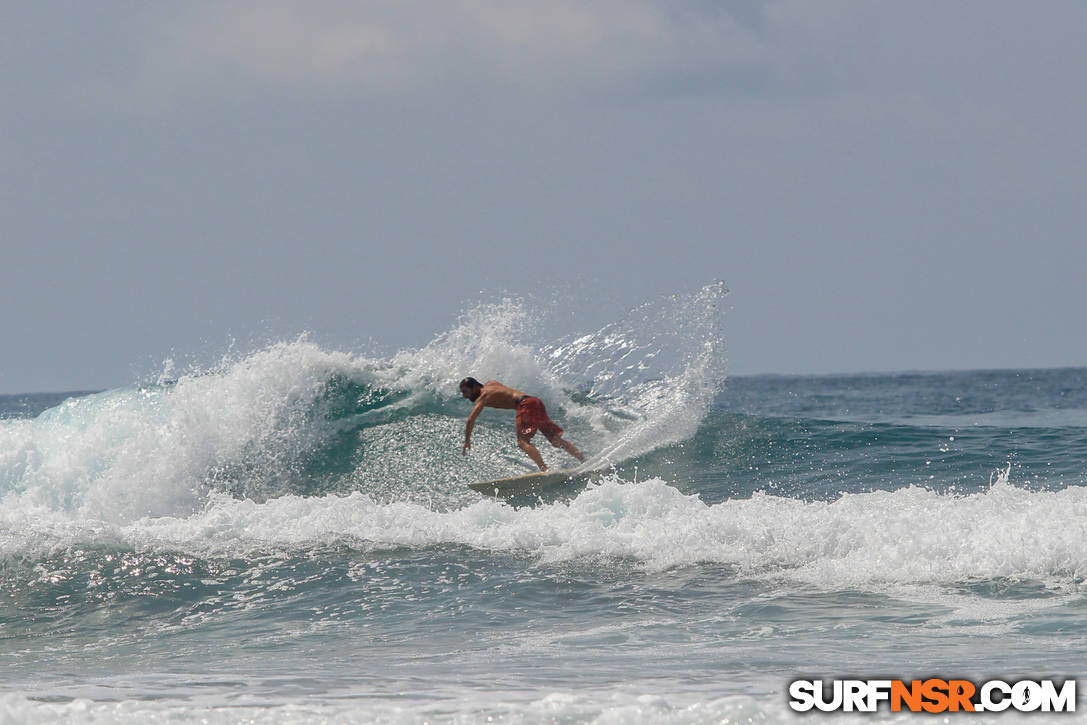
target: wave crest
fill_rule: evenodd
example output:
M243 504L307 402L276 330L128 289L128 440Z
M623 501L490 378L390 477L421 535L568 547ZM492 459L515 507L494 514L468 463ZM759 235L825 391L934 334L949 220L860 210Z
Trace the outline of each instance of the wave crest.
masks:
M512 420L498 412L482 416L472 457L462 460L458 449L467 407L457 394L455 381L468 372L498 378L542 396L582 449L599 452L598 463L614 463L692 434L706 410L723 372L716 316L723 287L714 284L695 293L643 305L629 318L577 339L577 345L527 343L525 304L512 300L476 307L428 345L380 359L325 350L304 338L275 344L257 352L170 380L70 399L33 419L0 421L0 490L6 510L61 512L73 519L124 523L145 517L192 516L219 492L260 503L284 495L340 495L357 490L382 501L426 501L434 509L450 509L476 500L462 485L527 469L527 461L513 445ZM618 367L608 347L619 333L640 358Z

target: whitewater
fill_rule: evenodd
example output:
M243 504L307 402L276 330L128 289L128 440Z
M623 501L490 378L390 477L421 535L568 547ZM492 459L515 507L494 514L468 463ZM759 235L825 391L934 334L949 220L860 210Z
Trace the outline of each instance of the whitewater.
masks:
M523 301L475 305L427 345L382 356L325 349L303 336L181 372L169 363L157 379L92 394L0 396L0 722L774 722L800 719L786 705L787 683L800 677L1076 677L1087 662L1087 369L727 378L720 283L692 292L649 301L600 329L546 340ZM510 412L487 410L479 420L469 457L459 453L468 406L456 388L464 375L500 380L537 396L602 473L545 499L505 502L478 495L465 484L530 471L531 464L516 447ZM568 464L561 450L539 446L551 466Z

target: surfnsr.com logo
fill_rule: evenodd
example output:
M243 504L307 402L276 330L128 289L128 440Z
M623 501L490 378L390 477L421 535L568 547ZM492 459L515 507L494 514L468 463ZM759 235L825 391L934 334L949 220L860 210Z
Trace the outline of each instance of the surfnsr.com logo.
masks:
M935 713L956 712L998 712L1011 709L1021 712L1074 712L1076 708L1076 680L1069 678L1059 684L1053 680L1022 680L1010 683L1000 680L991 680L981 683L964 680L930 678L910 681L883 679L836 679L825 683L821 680L794 680L789 687L789 705L794 711L805 712L814 709L825 712L876 712L882 703L887 703L891 712L903 711Z

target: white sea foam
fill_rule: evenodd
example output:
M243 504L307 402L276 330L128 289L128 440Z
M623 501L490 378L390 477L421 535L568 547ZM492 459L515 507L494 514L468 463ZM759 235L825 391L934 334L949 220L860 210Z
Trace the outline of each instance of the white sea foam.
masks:
M522 702L509 702L468 691L452 709L452 703L385 701L367 698L365 703L257 705L233 704L229 707L202 706L188 703L144 701L96 702L85 698L66 703L40 703L17 695L0 696L0 723L15 725L34 723L71 723L79 725L196 722L212 725L243 723L380 723L391 725L422 722L460 724L491 722L517 724L566 722L570 723L696 725L715 723L760 723L794 719L777 699L760 702L749 696L718 697L705 702L685 704L681 699L621 693L550 693Z
M550 562L597 556L630 558L656 569L707 562L732 565L748 575L781 575L826 587L862 587L901 583L945 583L1004 577L1079 582L1087 572L1087 533L1081 524L1087 511L1087 488L1075 487L1053 492L1030 492L1003 483L986 492L963 496L944 495L920 488L846 495L833 502L806 502L764 494L710 506L655 479L631 485L614 479L588 490L569 503L521 510L487 500L453 512L436 512L412 503L377 504L363 494L317 499L286 497L262 504L220 498L204 512L191 518L145 520L124 529L123 536L136 546L231 547L295 544L337 536L370 542L374 546L424 546L460 544L486 550L518 552Z
M967 495L943 494L915 487L889 492L847 494L832 502L809 502L763 494L709 505L656 479L630 484L612 477L591 487L569 502L521 509L487 499L453 511L436 511L414 502L379 503L366 494L316 497L284 496L261 503L216 494L202 511L187 517L148 517L120 526L74 522L60 515L23 515L9 509L0 515L4 530L21 534L0 538L0 552L13 556L30 548L65 546L88 539L114 541L136 549L181 550L201 556L238 555L279 547L301 547L340 542L363 549L462 545L485 551L512 553L545 563L592 558L623 558L652 570L708 563L732 566L740 576L782 578L830 589L857 588L881 591L899 585L949 584L1000 578L1038 580L1057 587L1078 587L1087 572L1087 533L1082 524L1087 511L1087 488L1073 487L1051 492L1026 491L1003 481L984 492Z
M9 421L0 427L0 483L5 510L68 511L74 518L119 522L143 516L192 512L204 501L207 484L221 466L248 464L273 477L294 454L325 432L303 417L333 372L349 374L361 371L359 364L347 355L326 352L305 340L274 345L212 373L186 375L171 385L116 390L66 401L31 421Z
M769 694L710 695L696 700L689 695L632 694L626 691L539 693L535 698L512 702L469 690L457 702L386 700L368 697L357 705L345 700L331 705L300 703L264 705L237 703L222 707L166 700L101 702L83 698L64 703L44 703L16 695L0 695L0 724L9 725L64 723L79 725L181 723L201 723L205 725L320 723L337 724L378 723L385 725L436 723L463 725L485 722L525 725L537 723L583 723L595 725L680 725L801 723L813 720L810 713L800 714L789 710L781 683L777 681ZM973 725L1023 723L1038 723L1043 714L1008 711L991 715L976 713L950 713L940 716L939 722L961 723ZM911 713L891 713L885 710L876 715L868 713L836 713L831 717L835 723L870 723L875 716L880 722L906 723L930 720ZM1087 722L1087 713L1061 713L1049 719L1063 723ZM718 690L734 689L724 677Z

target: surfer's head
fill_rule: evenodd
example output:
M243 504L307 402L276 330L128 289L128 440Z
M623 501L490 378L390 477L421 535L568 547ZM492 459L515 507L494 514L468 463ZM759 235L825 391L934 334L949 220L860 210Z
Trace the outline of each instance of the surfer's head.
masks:
M472 377L466 377L459 383L459 387L462 397L474 402L480 396L483 386L479 381Z

